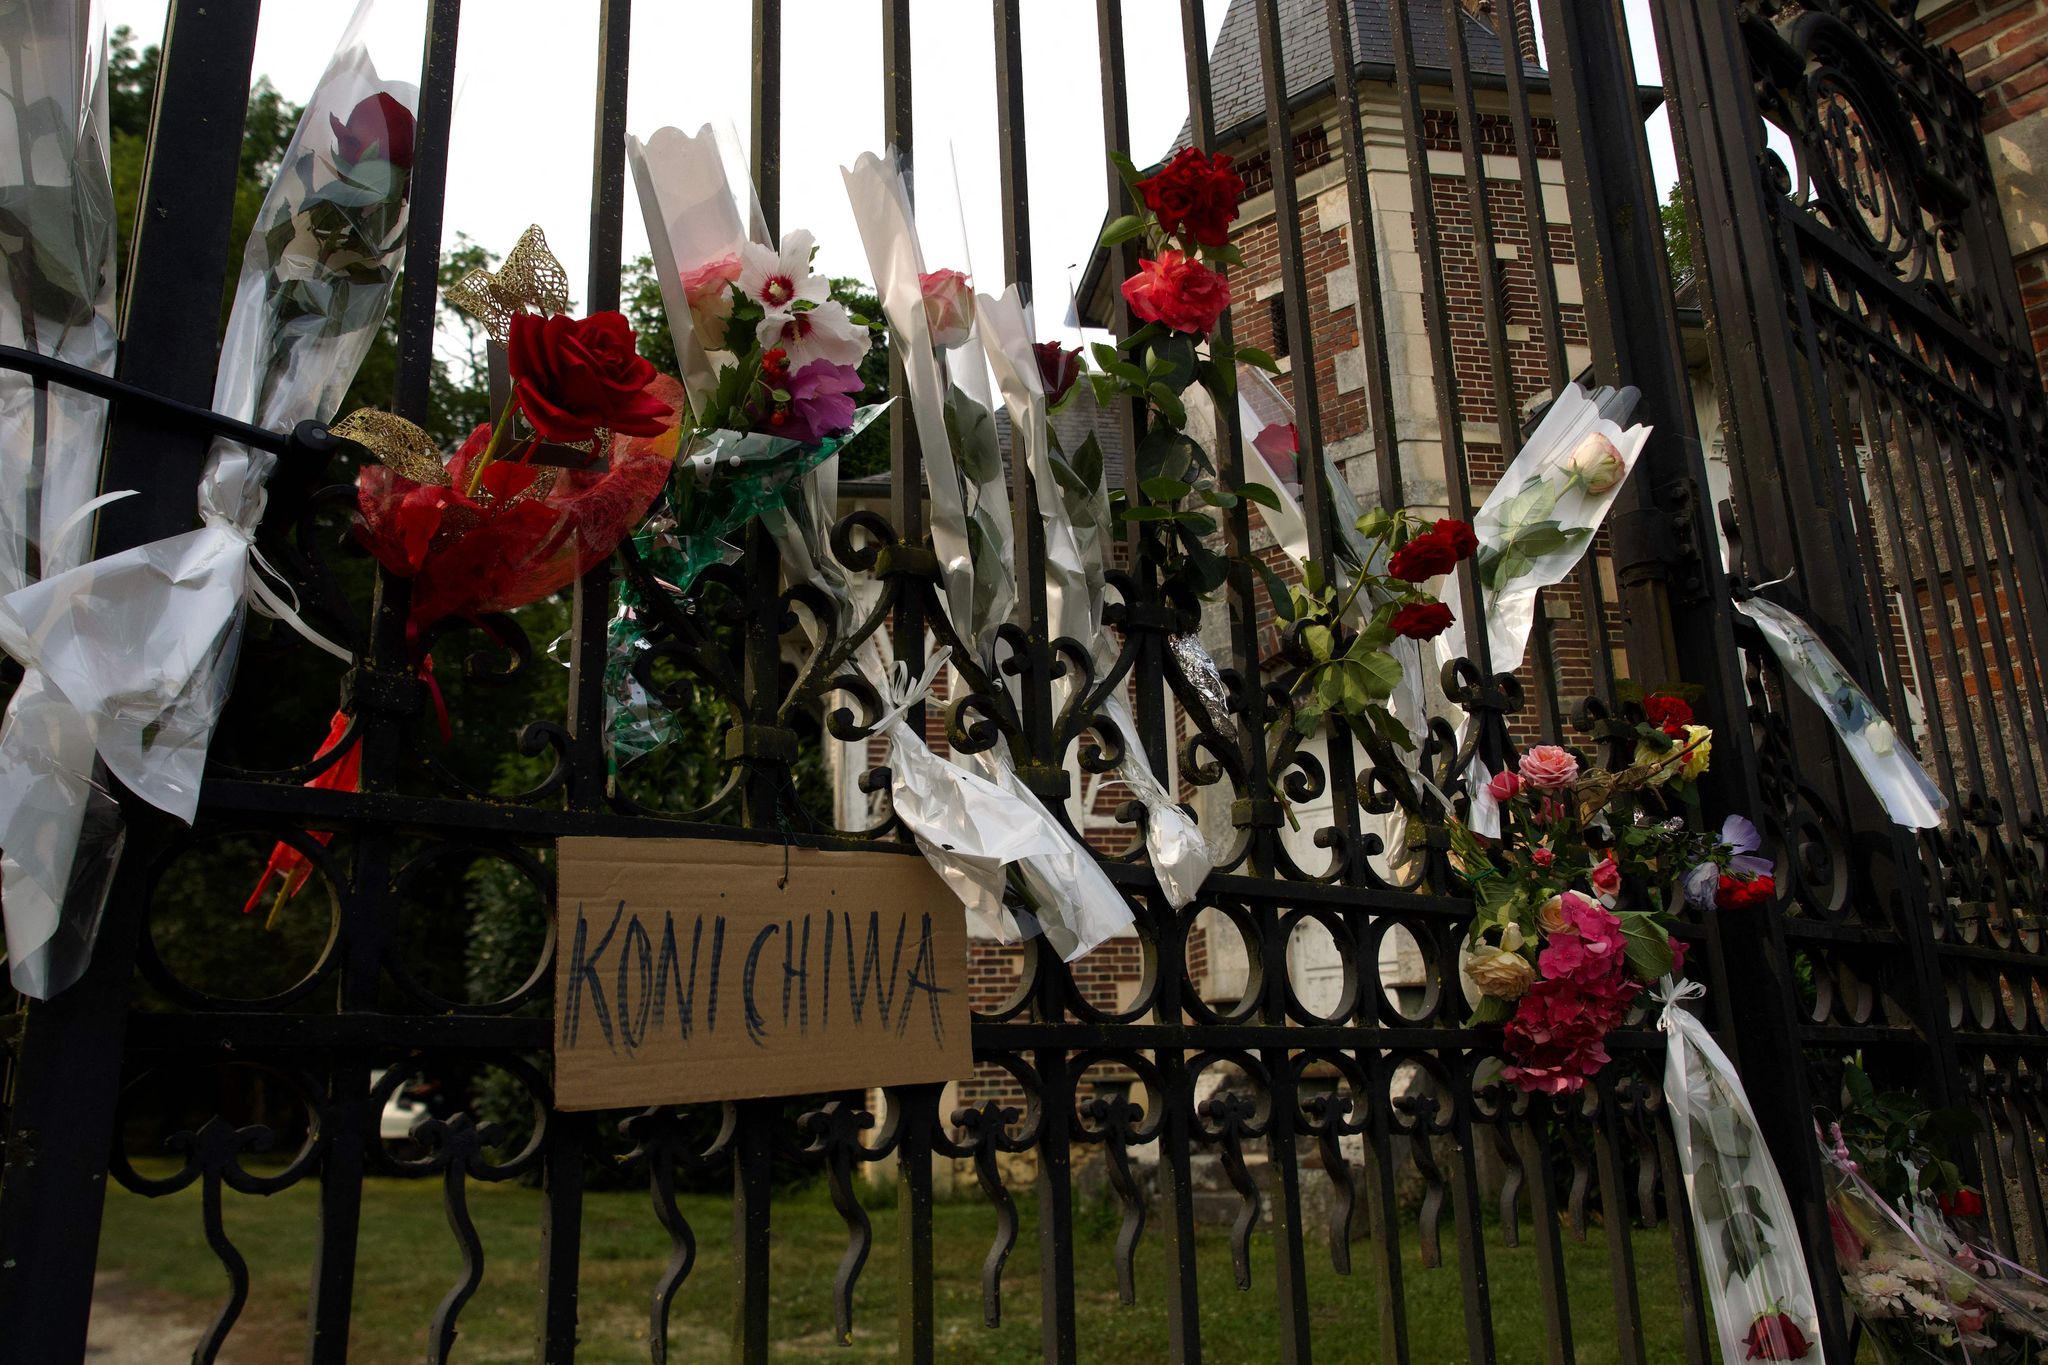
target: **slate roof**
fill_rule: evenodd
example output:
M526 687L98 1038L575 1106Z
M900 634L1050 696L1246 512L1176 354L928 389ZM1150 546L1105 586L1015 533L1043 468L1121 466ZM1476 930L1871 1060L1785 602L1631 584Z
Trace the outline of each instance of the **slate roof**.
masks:
M1265 104L1254 0L1232 0L1211 55L1211 83L1215 125L1221 141L1230 141L1240 124L1263 120ZM1289 97L1298 97L1332 76L1323 0L1278 0L1283 54ZM1382 66L1390 73L1396 56L1387 0L1350 0L1350 33L1354 65ZM1442 6L1420 3L1408 7L1413 62L1418 71L1449 71L1450 39ZM1461 9L1469 70L1483 75L1505 76L1504 45L1488 24ZM1547 75L1539 65L1524 62L1523 71L1534 79ZM1189 132L1185 126L1174 148L1188 144Z

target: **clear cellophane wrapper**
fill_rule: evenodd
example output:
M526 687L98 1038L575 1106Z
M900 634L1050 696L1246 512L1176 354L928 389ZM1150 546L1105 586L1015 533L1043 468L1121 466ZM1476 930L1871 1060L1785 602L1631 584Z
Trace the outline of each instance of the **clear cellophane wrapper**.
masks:
M1101 482L1084 480L1058 452L1051 430L1029 322L1016 287L999 296L979 296L976 327L1011 419L1013 448L1021 447L1035 490L1044 533L1048 607L1055 639L1066 637L1090 652L1096 678L1106 677L1118 661L1115 637L1104 625L1109 509ZM1192 901L1215 863L1199 826L1158 780L1138 738L1130 704L1119 687L1102 700L1101 715L1119 731L1120 758L1116 773L1145 809L1144 835L1148 858L1167 900L1178 910ZM1072 685L1062 680L1055 688L1069 694ZM1072 697L1062 694L1057 703L1063 707Z
M2048 1360L2048 1279L1963 1237L1921 1193L1896 1205L1869 1184L1834 1132L1820 1138L1829 1202L1829 1225L1846 1308L1861 1322L1865 1338L1883 1365L1925 1365L1957 1361L1988 1365Z
M116 357L114 204L109 169L106 38L91 5L79 2L13 6L0 16L0 81L16 127L0 146L0 237L10 265L7 287L0 289L0 341L103 374L112 373ZM123 836L119 805L95 780L93 731L69 698L26 658L25 672L0 721L0 907L4 907L10 973L17 990L43 999L75 980L89 958ZM38 389L25 373L0 370L0 595L76 567L87 556L106 419L105 401L58 384Z
M254 535L275 456L223 440L215 442L199 487L200 529L87 564L0 600L0 638L13 653L36 662L89 720L101 758L136 795L182 819L192 819L211 734L231 688L246 598L255 593L276 614L310 634L285 604L258 582L252 565ZM213 405L221 413L282 433L304 419L331 416L383 321L402 248L406 209L397 169L339 165L336 130L372 95L387 94L409 110L417 103L412 86L381 80L357 34L370 8L364 3L307 106L247 243L221 357Z
M1825 713L1845 749L1894 822L1908 828L1938 828L1947 802L1940 790L1868 696L1809 625L1793 613L1763 597L1751 597L1734 605L1758 626L1789 679Z
M1482 605L1487 620L1490 667L1495 674L1514 672L1523 663L1541 589L1560 582L1575 570L1591 546L1653 429L1641 424L1623 428L1639 396L1634 388L1585 390L1573 382L1551 405L1472 521L1480 548L1460 571L1479 573ZM1485 837L1499 837L1499 811L1485 787L1492 773L1476 757L1467 778L1471 799L1469 825ZM1464 622L1456 622L1433 643L1440 666L1465 654L1469 644ZM1447 584L1444 597L1456 595Z
M926 267L901 167L894 160L864 154L843 176L895 346L903 357L930 500L930 522L949 622L991 674L997 630L1015 614L1016 594L1012 545L1014 530L983 354L970 336L944 353L934 343L926 312L922 275ZM1017 919L1027 932L1041 930L1064 959L1077 957L1130 922L1130 909L1083 842L1047 813L1017 776L1001 744L968 757L996 788L1037 809L1052 847L1018 859L1017 874L1032 912Z
M1705 993L1697 983L1676 983L1667 976L1658 993L1664 1007L1659 1027L1667 1034L1664 1091L1700 1262L1724 1361L1764 1358L1821 1362L1815 1299L1793 1211L1733 1063L1684 1004ZM1749 1349L1753 1342L1780 1354L1759 1356Z

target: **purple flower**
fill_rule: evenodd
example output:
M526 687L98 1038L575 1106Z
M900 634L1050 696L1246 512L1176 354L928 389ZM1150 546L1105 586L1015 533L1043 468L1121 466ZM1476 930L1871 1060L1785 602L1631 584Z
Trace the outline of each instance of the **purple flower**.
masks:
M1720 834L1720 841L1729 847L1733 856L1728 859L1726 870L1732 874L1749 877L1771 875L1775 868L1770 859L1755 855L1762 844L1760 833L1751 821L1740 815L1730 815L1725 821Z
M1724 822L1718 839L1731 851L1724 864L1709 860L1692 868L1684 877L1683 886L1686 899L1695 909L1708 910L1715 907L1720 879L1724 873L1747 879L1772 875L1774 867L1773 861L1755 854L1762 842L1760 833L1751 821L1740 815L1730 815Z
M855 367L818 359L791 373L787 388L789 394L788 421L773 433L810 445L817 445L830 436L845 432L852 424L855 407L852 395L861 389L862 382Z

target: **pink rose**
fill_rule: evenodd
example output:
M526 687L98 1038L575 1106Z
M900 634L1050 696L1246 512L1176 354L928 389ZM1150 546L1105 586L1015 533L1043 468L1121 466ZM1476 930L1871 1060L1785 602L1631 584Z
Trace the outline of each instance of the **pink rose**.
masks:
M736 254L729 253L683 273L682 285L700 343L708 350L726 350L724 322L732 313L732 288L741 273L741 262Z
M1522 778L1515 772L1510 770L1494 775L1487 785L1487 792L1495 802L1503 805L1514 799L1520 792L1523 785Z
M918 275L933 344L943 349L955 348L965 344L970 336L974 320L974 300L968 277L959 270L943 269Z
M1523 780L1538 788L1559 789L1571 786L1579 775L1579 762L1569 751L1557 745L1536 745L1523 755L1519 764L1519 773Z
M1603 897L1613 897L1621 890L1622 878L1618 865L1610 854L1592 869L1590 876L1591 883L1596 893Z
M1554 851L1546 846L1537 846L1531 853L1531 860L1537 867L1546 868L1552 866L1555 856Z

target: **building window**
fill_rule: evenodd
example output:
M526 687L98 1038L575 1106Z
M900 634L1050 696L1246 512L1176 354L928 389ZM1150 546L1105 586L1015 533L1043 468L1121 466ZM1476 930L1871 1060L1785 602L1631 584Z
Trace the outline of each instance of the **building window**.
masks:
M1271 354L1276 360L1290 355L1285 298L1284 293L1273 295L1268 301L1269 320L1272 338Z

